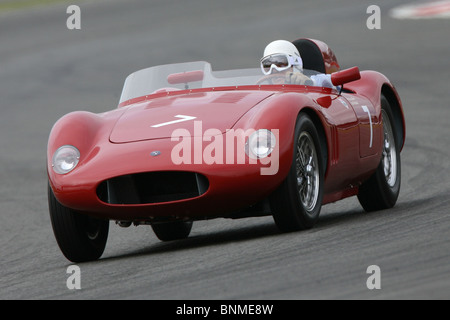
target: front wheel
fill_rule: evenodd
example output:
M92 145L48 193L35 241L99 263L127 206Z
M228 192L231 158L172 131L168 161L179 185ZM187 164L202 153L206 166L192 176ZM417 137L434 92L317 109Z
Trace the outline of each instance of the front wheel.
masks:
M48 202L50 215L53 231L59 247L66 258L73 262L82 262L96 260L103 254L106 245L109 229L109 221L94 218L77 212L60 204L55 197L53 192L50 186L48 186Z
M384 136L381 161L376 171L369 180L362 184L359 190L358 199L364 210L368 212L390 208L394 206L397 200L400 191L401 173L400 148L400 141L396 141L395 129L393 125L394 123L394 117L388 100L383 95L381 98L383 128Z
M307 114L301 113L298 118L296 125L292 165L286 179L270 198L270 201L273 217L278 228L284 232L288 232L311 228L317 222L320 212L323 198L324 186L324 170L325 166L324 159L318 132L312 120Z

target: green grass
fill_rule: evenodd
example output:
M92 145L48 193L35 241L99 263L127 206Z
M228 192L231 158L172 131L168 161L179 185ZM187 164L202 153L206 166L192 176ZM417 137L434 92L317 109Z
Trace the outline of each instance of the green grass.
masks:
M69 0L12 0L10 1L0 1L0 12L7 11L19 10L22 9L32 7L43 5L47 5L55 3L65 2L69 2Z

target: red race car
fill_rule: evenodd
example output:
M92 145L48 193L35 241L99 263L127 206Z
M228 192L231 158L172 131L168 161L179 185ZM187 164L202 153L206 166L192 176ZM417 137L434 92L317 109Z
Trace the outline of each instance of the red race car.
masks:
M142 224L151 225L158 238L165 241L188 237L193 221L218 217L231 218L271 215L282 232L311 228L318 219L322 205L356 195L366 211L390 208L395 205L399 193L401 176L400 155L405 139L405 124L401 101L394 87L384 75L374 71L360 71L357 67L341 70L334 54L325 43L317 40L300 39L293 42L303 57L304 75L331 74L332 87L317 87L308 82L300 85L286 83L280 73L265 75L258 69L212 71L209 62L198 62L164 65L136 71L126 79L118 108L99 114L82 111L69 113L56 122L49 137L47 156L49 210L56 240L66 258L74 262L96 260L102 255L107 241L110 219L123 227Z

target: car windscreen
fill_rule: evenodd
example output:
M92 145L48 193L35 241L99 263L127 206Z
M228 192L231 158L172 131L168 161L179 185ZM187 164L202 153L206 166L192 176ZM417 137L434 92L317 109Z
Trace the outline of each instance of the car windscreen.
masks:
M208 62L200 61L196 62L191 62L156 66L140 70L133 73L126 78L120 99L120 103L136 98L156 93L180 90L204 88L213 88L235 86L253 85L258 84L262 85L273 84L269 81L263 81L268 77L263 75L260 68L239 69L220 71L212 71L211 66ZM303 70L303 72L307 77L318 73L310 70Z

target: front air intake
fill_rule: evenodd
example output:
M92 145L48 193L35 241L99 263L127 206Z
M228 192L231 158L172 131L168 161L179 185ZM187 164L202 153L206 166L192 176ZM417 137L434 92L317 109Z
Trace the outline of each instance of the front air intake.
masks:
M200 174L188 172L146 172L121 176L109 179L102 182L97 189L97 195L100 200L109 204L122 204L126 205L137 204L150 204L175 201L193 198L203 195L209 189L209 183L206 177Z

